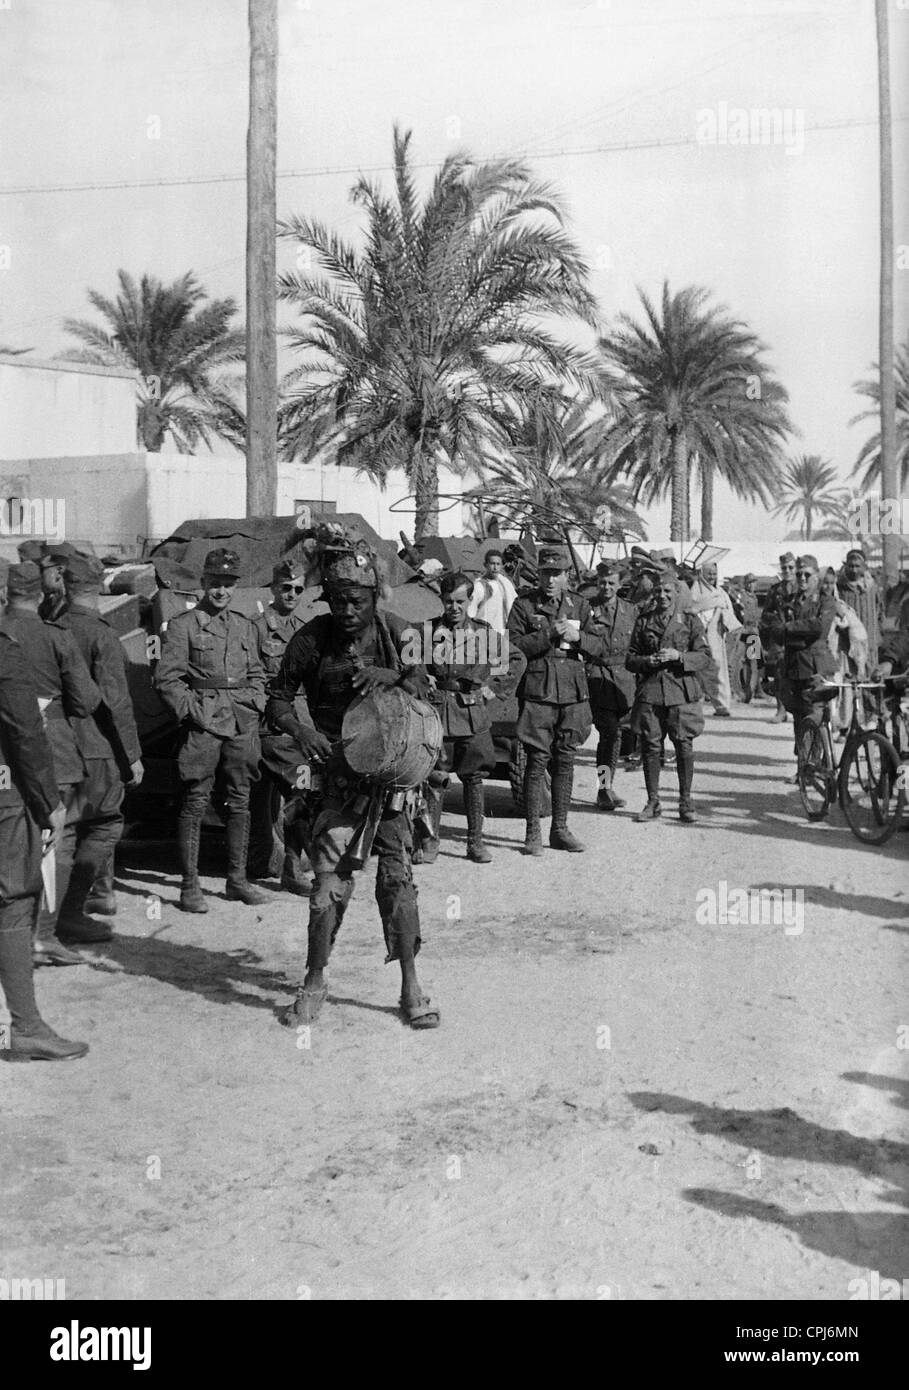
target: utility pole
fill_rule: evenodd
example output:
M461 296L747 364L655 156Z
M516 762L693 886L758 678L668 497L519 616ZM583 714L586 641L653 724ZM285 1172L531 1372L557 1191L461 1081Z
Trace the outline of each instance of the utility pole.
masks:
M277 478L276 449L277 404L276 299L276 182L277 72L277 0L248 0L250 47L249 118L247 145L246 340L247 472L247 515L254 516L274 515L276 508Z
M875 0L878 62L880 169L880 294L879 327L881 498L893 499L900 498L896 453L896 396L894 350L894 228L892 160L892 128L889 63L888 0ZM886 534L881 537L885 589L897 584L899 576L901 538L898 534Z

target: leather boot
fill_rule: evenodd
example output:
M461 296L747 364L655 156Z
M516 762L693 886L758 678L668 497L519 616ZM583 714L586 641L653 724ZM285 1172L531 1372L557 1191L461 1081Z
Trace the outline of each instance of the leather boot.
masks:
M545 779L546 755L535 750L528 749L523 788L526 825L525 841L522 852L527 855L542 856L543 850L540 823L540 807Z
M1 1054L10 1061L44 1060L68 1060L83 1056L89 1050L86 1043L70 1041L57 1036L41 1017L34 994L32 955L32 920L37 905L34 899L23 899L6 905L0 912L0 981L11 1018L9 1045Z
M677 750L677 770L679 786L679 819L685 823L693 823L697 818L691 802L691 790L693 778L694 757L693 750Z
M194 913L207 913L209 908L200 887L198 875L198 863L201 833L201 818L182 813L178 821L178 840L182 872L181 892L179 905L182 911Z
M109 862L105 869L98 873L95 877L84 905L84 911L90 914L104 916L115 916L117 912L117 903L114 884L114 869L113 862Z
M583 852L586 846L567 829L567 819L570 807L573 784L574 760L572 755L558 753L553 762L552 785L552 816L549 839L550 847L569 852Z
M634 817L635 821L640 823L655 820L661 816L661 806L659 800L660 760L660 752L645 751L643 759L643 766L647 799L645 807Z
M229 901L240 901L249 906L263 906L271 901L270 895L249 882L246 873L250 828L250 817L248 812L229 812L226 827L228 866L226 885L226 896Z
M492 857L483 840L484 804L484 785L480 778L471 778L463 782L463 791L467 824L467 859L477 863L491 863Z
M87 915L82 906L85 902L96 876L98 866L90 861L76 861L73 865L66 896L61 905L57 928L57 937L66 944L89 944L106 942L113 939L113 929L108 923L99 921Z

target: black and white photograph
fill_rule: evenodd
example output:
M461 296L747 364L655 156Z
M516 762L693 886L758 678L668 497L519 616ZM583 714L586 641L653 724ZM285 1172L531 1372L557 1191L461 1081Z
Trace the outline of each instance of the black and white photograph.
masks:
M0 0L0 1301L41 1304L50 1335L27 1347L31 1365L108 1361L150 1370L155 1307L296 1302L597 1302L619 1336L630 1304L728 1305L714 1363L862 1363L861 1305L909 1300L909 2L879 0Z

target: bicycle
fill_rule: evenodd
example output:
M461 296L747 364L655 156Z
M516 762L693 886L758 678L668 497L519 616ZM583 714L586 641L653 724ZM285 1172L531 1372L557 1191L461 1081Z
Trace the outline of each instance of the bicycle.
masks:
M825 702L821 722L807 717L801 720L796 731L799 792L808 820L816 822L825 818L832 803L838 803L853 834L864 843L879 845L885 843L899 826L906 804L906 793L898 750L884 732L885 716L879 707L875 728L865 728L861 722L859 690L884 690L884 682L849 680L844 683L853 691L851 720L839 761L835 754L831 727L830 704L843 687L838 684L820 686L811 699Z

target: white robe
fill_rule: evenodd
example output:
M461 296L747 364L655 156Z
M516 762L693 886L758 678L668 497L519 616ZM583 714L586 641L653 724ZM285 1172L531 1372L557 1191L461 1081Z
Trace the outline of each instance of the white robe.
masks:
M512 606L517 596L517 591L507 575L500 574L490 578L482 575L474 583L467 615L488 623L497 632L504 633Z
M725 638L727 634L738 631L742 625L736 616L730 597L724 589L709 585L700 577L694 583L691 590L692 600L691 609L701 620L716 669L717 693L709 697L715 708L730 709L732 697Z

